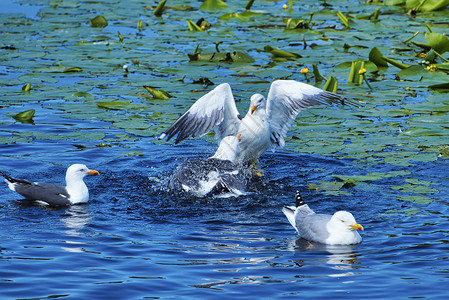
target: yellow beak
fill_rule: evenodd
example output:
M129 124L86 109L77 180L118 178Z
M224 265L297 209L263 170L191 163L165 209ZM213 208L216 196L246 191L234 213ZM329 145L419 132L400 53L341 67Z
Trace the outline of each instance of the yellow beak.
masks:
M250 113L251 112L252 115L254 112L260 105L255 106L257 105L252 105L251 109Z
M361 225L357 223L354 224L349 226L353 229L358 230L364 230L362 225Z
M241 134L238 134L237 137L239 142L241 142L242 138L241 140Z
M99 172L95 170L88 170L90 171L86 174L91 175L99 175Z

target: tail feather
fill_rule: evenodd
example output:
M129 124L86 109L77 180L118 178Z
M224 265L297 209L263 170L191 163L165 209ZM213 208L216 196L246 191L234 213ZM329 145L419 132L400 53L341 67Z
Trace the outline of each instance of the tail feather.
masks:
M306 205L306 203L299 191L298 189L296 192L295 198L296 202L296 207L299 207L303 205Z
M289 222L295 229L296 230L295 214L296 208L292 206L284 206L282 210L285 215L287 218Z
M7 183L9 188L13 191L17 191L15 189L15 185L18 184L25 184L29 185L33 183L30 182L25 180L19 179L18 179L11 177L0 171L0 175L4 177L5 178L5 182Z

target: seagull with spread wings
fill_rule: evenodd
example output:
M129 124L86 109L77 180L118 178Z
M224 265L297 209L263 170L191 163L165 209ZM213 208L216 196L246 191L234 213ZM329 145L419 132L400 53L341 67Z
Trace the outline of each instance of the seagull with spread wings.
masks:
M315 105L328 105L332 103L340 103L345 104L348 100L339 95L325 91L310 85L292 80L276 80L271 85L267 99L262 94L253 94L250 99L250 107L245 117L241 116L237 110L231 88L228 83L221 84L199 99L173 124L159 137L168 140L176 136L175 144L187 138L205 134L214 129L218 144L225 136L241 134L242 139L237 157L238 164L245 165L256 163L259 157L270 147L274 150L276 145L283 147L285 143L284 139L295 118L300 111Z

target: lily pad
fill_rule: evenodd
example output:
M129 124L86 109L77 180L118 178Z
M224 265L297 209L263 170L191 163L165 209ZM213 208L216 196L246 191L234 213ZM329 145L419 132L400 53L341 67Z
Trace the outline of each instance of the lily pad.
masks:
M110 101L106 102L98 102L97 105L100 108L108 109L113 110L119 110L138 109L144 109L147 107L144 105L134 104L129 102L119 101Z
M30 109L19 113L13 116L14 119L20 122L25 123L31 123L34 121L32 120L35 114L35 110L34 109Z
M203 2L200 7L200 10L207 11L217 11L224 10L228 8L228 6L224 1L218 0L207 0Z
M267 44L264 48L264 51L269 53L275 58L283 58L291 60L295 60L302 57L300 54L283 50L278 49L268 45Z
M108 22L105 17L100 15L95 17L90 20L90 26L92 27L99 28L103 28L107 26L108 26Z
M165 91L161 89L157 89L153 87L147 86L143 86L152 96L155 99L167 100L171 98L172 96L168 93Z
M432 33L427 33L425 34L425 38L431 47L433 49L440 54L442 54L448 51L449 51L449 40L446 35L430 32Z

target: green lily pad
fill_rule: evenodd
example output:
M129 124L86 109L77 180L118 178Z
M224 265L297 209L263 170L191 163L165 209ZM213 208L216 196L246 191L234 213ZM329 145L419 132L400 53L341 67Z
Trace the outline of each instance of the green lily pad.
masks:
M420 194L430 194L437 193L440 191L439 190L425 186L421 185L409 184L403 184L405 185L397 186L391 186L390 188L394 190L398 190L402 192L408 192Z
M97 16L90 20L90 26L92 27L99 28L103 28L107 26L108 26L108 22L105 17L100 15L101 16Z
M172 96L168 93L165 91L161 89L157 89L153 87L147 86L143 86L152 96L155 99L167 100L171 98Z
M144 105L134 104L129 102L119 101L110 101L106 102L98 102L97 105L100 109L101 108L112 110L119 110L138 109L144 109L147 107Z
M409 65L403 63L384 56L377 48L378 47L373 47L369 54L369 60L375 64L379 67L387 67L388 63L392 65L401 69L404 69L409 67Z
M228 13L223 15L218 18L221 20L222 20L226 21L232 19L237 19L238 21L247 22L254 18L262 15L263 14L251 11L243 11L245 12L235 13Z
M224 10L228 8L228 6L224 1L218 0L207 0L203 2L200 7L200 10L205 11L217 11Z
M416 8L418 11L427 12L439 10L449 5L449 0L428 0L424 1L422 0L406 0L405 3L406 3L406 7L407 9Z
M283 58L291 60L295 60L302 57L300 54L292 52L281 50L277 48L272 47L272 46L267 45L264 47L264 51L270 53L273 57L278 58Z
M14 115L13 118L18 121L24 123L32 123L32 120L35 114L35 110L33 109L29 109L31 110L27 110Z
M449 51L449 40L446 35L430 32L432 33L426 33L425 36L426 41L428 42L432 49L433 49L440 54L442 54L448 51Z
M429 204L432 202L431 198L425 196L413 195L409 195L405 196L398 196L397 199L401 201L406 201L415 203L420 204Z

